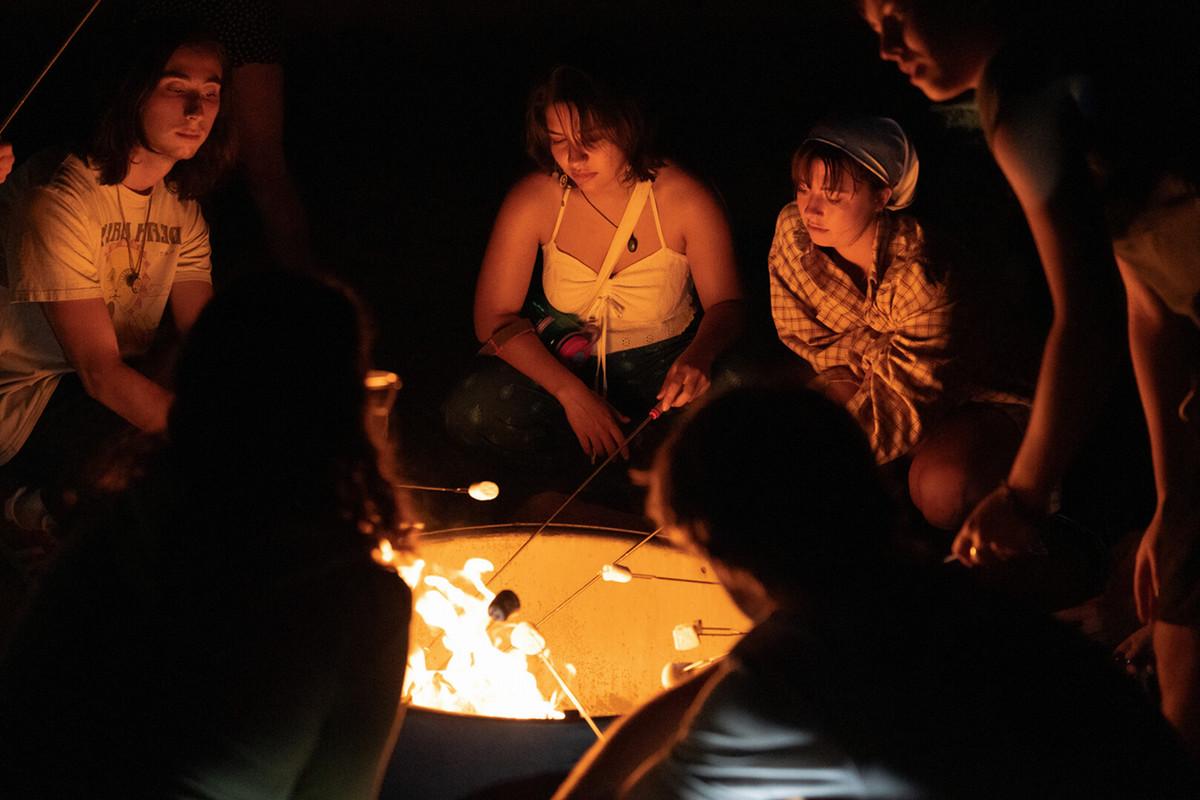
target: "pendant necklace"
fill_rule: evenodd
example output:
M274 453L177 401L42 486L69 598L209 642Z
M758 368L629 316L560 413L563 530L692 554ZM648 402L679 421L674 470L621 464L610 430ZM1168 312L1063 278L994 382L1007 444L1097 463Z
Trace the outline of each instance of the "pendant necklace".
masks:
M577 186L579 193L593 210L616 230L619 226L615 223L594 204L583 190L582 188ZM635 234L632 231L627 242L627 248L628 252L633 253L637 251L638 245L638 241Z
M132 264L129 272L125 277L125 281L128 287L136 294L138 290L136 286L141 273L148 229L148 224L151 211L154 192L153 186L147 200L145 216L143 226L143 233L142 244L138 251L136 265ZM122 184L117 184L117 202L123 229L128 225L124 212L121 197ZM131 231L131 237L126 239L128 249L132 249L133 239L137 237Z

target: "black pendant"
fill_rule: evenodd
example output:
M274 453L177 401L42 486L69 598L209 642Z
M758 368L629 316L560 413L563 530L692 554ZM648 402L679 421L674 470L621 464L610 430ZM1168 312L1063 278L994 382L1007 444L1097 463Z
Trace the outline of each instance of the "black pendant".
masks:
M627 248L630 253L636 252L638 247L638 241L635 235L631 234L627 242Z

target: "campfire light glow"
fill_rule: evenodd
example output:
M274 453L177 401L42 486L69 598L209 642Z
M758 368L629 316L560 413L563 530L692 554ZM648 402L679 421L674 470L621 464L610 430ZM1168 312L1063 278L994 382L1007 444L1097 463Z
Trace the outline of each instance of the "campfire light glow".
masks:
M416 624L402 691L411 704L434 709L496 717L560 719L565 716L558 708L558 691L544 696L530 667L530 658L537 665L546 642L535 648L529 633L541 638L527 623L496 623L489 615L488 606L496 595L483 583L482 576L495 570L490 560L470 557L460 571L443 574L420 558L395 567L414 592L414 622L421 621L433 638L418 636Z

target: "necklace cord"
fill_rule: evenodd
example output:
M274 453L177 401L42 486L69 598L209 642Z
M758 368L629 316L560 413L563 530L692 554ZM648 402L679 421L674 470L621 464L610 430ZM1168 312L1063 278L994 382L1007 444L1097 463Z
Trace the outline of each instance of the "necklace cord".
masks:
M139 279L142 269L148 232L148 226L154 194L154 190L152 186L147 200L145 216L142 230L143 234L135 266L130 258L130 278L126 280L131 289ZM123 229L128 224L121 199L121 184L117 184L116 192L117 202ZM137 236L132 235L126 238L127 248L132 248L133 241Z
M619 228L618 224L614 222L600 209L596 205L588 196L582 188L576 185L579 193L591 208L607 222L611 226L615 229ZM638 245L638 241L634 232L631 231L630 236L627 242L627 250L632 253L637 251ZM626 202L628 205L628 198Z

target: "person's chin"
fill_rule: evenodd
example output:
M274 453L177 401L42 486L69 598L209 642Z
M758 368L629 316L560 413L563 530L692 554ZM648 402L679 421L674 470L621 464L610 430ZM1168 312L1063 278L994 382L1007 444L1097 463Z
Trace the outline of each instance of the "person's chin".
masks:
M915 76L910 79L913 86L920 90L931 102L945 102L953 100L970 91L973 87L967 83L942 80L923 75Z
M820 247L826 247L831 246L831 239L829 230L816 229L808 226L806 229L813 244Z

